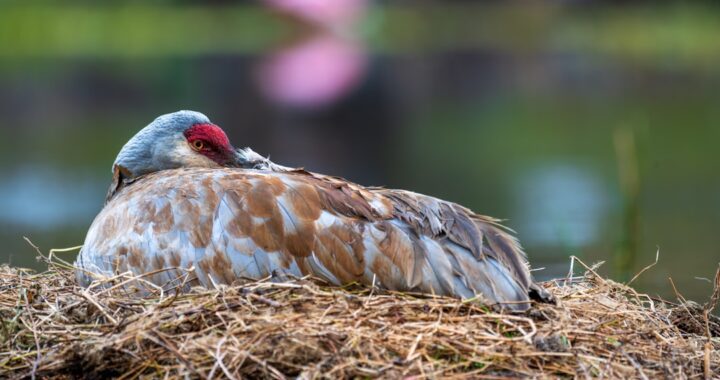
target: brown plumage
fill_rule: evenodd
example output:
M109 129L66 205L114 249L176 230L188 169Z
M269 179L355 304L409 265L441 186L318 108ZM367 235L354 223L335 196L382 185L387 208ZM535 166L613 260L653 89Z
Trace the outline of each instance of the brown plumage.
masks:
M312 275L337 285L354 282L402 291L411 291L466 298L477 296L489 304L520 310L528 308L530 297L547 300L552 297L532 282L525 256L516 239L494 219L478 215L459 205L408 191L364 187L341 179L275 165L267 161L258 161L250 165L221 165L259 168L183 167L153 171L137 176L121 175L111 190L110 199L91 227L77 262L79 278L84 285L92 280L92 273L107 275L129 271L137 275L151 273L145 279L170 289L185 281L185 286L227 284L244 279Z

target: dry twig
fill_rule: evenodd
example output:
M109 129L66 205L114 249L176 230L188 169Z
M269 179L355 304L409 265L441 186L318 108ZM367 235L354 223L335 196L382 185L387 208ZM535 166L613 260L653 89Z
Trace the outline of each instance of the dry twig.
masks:
M147 377L236 378L251 377L278 378L355 377L480 378L572 376L617 378L720 377L720 330L710 312L720 297L720 270L716 278L716 290L708 304L696 307L683 300L677 305L645 296L626 286L603 278L576 258L573 263L584 266L588 275L544 284L558 299L559 305L536 305L526 314L510 314L492 311L479 303L426 295L418 296L353 286L338 290L307 278L275 283L267 280L208 290L199 288L180 295L168 290L143 299L131 295L125 287L139 282L124 273L88 289L77 288L72 269L64 265L52 265L47 272L37 274L21 269L0 266L0 346L0 378L36 375L40 377Z

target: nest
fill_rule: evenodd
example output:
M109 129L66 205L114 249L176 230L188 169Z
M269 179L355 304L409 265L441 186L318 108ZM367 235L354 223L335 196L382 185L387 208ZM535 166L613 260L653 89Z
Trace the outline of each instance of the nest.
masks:
M183 294L160 293L144 299L131 295L123 285L132 279L123 276L107 279L103 285L85 289L77 286L71 266L52 263L44 273L4 266L0 268L0 377L87 378L185 377L196 378L281 378L414 377L418 378L459 377L486 378L523 377L720 378L720 321L711 312L720 293L720 273L716 276L714 296L705 306L689 302L671 303L638 293L628 286L599 277L590 267L583 276L545 282L544 287L558 298L558 305L537 304L528 313L510 314L490 309L474 301L387 292L361 286L331 287L310 278L282 282L258 281L210 290L198 288Z

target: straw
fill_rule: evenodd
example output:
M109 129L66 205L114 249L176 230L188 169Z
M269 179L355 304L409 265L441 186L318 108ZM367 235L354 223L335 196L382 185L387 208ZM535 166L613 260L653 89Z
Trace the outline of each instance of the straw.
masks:
M303 378L444 378L573 377L624 378L720 378L720 320L711 314L720 296L720 269L715 280L713 297L704 305L683 300L673 303L638 293L631 287L603 278L575 257L574 266L584 265L586 274L547 282L542 285L557 297L559 305L537 304L528 313L516 314L493 310L475 302L432 296L402 294L353 285L338 289L309 278L273 282L269 279L208 289L195 288L181 295L168 288L148 298L135 297L126 287L134 281L130 273L104 279L87 289L77 286L73 269L45 258L50 268L43 273L5 266L0 267L0 378L136 377L157 378Z

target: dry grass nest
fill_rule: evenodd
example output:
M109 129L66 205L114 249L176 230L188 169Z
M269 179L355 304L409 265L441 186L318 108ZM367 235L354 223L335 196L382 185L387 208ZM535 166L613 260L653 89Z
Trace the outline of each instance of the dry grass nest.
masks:
M445 378L454 377L489 378L522 377L697 378L720 378L720 319L711 314L720 294L720 271L716 277L713 297L703 305L682 300L672 303L635 292L631 287L602 278L588 266L584 275L546 282L544 286L558 298L558 305L536 304L528 313L510 314L489 309L476 302L423 295L410 295L357 286L336 288L308 278L282 282L260 281L209 290L199 288L184 294L165 293L146 298L133 297L122 284L129 280L125 275L105 280L104 285L86 289L77 286L72 268L53 259L44 273L5 266L0 267L0 377L19 378L183 377L198 378L310 378L383 377Z

